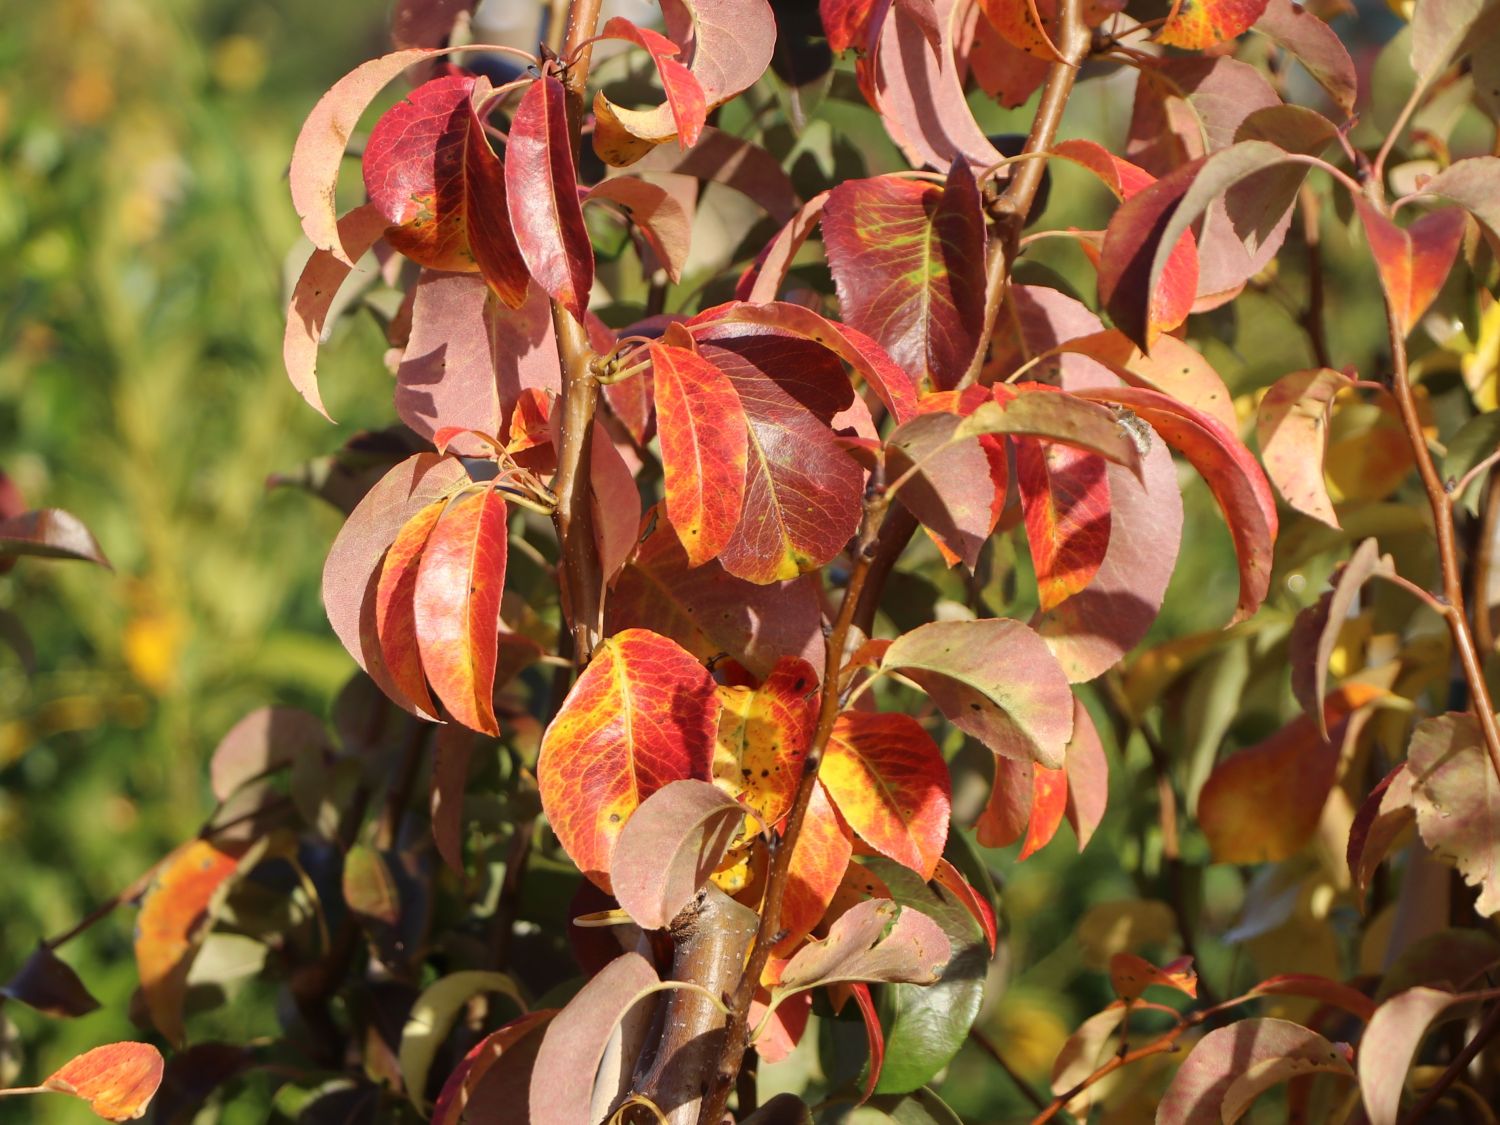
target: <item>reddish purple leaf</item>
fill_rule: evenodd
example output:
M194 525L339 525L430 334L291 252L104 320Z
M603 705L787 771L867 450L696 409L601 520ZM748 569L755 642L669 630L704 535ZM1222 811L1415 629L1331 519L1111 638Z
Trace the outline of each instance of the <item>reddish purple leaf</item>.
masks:
M504 168L506 203L522 256L533 277L542 288L582 322L594 276L593 252L583 218L566 114L566 97L562 83L549 73L530 85L513 115Z
M291 765L300 758L319 758L331 749L323 721L309 712L289 707L261 707L244 716L224 735L213 752L209 770L212 790L216 799L223 803L246 784Z
M1005 465L1003 448L996 463L983 442L997 440L989 435L956 441L954 435L963 421L956 414L927 412L898 427L891 434L886 447L887 478L892 485L901 482L892 494L931 534L950 563L961 560L971 571L977 565L981 549L995 527L1003 497ZM997 463L1001 475L997 481L994 471Z
M635 167L638 172L679 174L722 184L738 192L763 209L778 223L787 223L797 212L800 204L793 184L777 159L760 146L710 126L705 128L698 144L685 153L673 146L661 146L644 156Z
M1075 697L1073 733L1065 752L1066 790L1066 816L1074 831L1080 852L1084 849L1103 818L1108 801L1109 773L1108 759L1093 719L1082 702Z
M556 1014L556 1010L548 1009L523 1015L491 1033L474 1046L446 1080L434 1106L431 1119L432 1125L461 1125L466 1121L473 1122L503 1119L516 1125L530 1125L530 1082L532 1070L543 1039L543 1029Z
M739 278L735 291L736 300L758 304L777 301L794 258L819 223L830 192L819 193L802 206L761 250L753 263Z
M1240 598L1231 624L1254 614L1269 590L1272 556L1278 525L1274 498L1262 470L1236 435L1208 416L1153 390L1126 388L1080 392L1083 397L1116 403L1133 411L1173 448L1187 458L1207 483L1224 514L1234 540L1240 568Z
M439 728L435 739L429 801L429 808L434 842L440 856L451 869L460 875L464 874L463 851L463 801L474 743L473 733L466 728L451 724Z
M1357 77L1354 64L1342 41L1324 20L1293 0L1269 0L1261 16L1254 26L1255 30L1266 35L1299 61L1323 88L1346 117L1353 109L1358 91Z
M659 185L634 176L618 176L599 183L588 191L585 201L604 201L614 204L636 227L645 239L657 261L673 282L678 282L689 252L693 217L679 196Z
M46 508L29 511L0 520L0 557L21 555L57 559L68 559L92 562L109 569L113 569L91 532L76 516L62 509Z
M1407 763L1402 762L1379 782L1360 806L1351 825L1346 851L1346 860L1359 905L1363 911L1366 891L1377 869L1396 841L1415 821L1415 812L1412 806L1412 782Z
M529 276L506 215L506 179L500 160L492 150L474 105L490 91L487 80L450 74L423 84L381 117L371 134L363 156L364 179L371 201L392 225L385 239L394 248L425 267L447 271L479 271L499 298L513 308L525 299Z
M1238 1119L1244 1110L1243 1098L1276 1081L1285 1081L1295 1073L1324 1071L1352 1078L1353 1073L1345 1053L1313 1031L1288 1021L1276 1019L1245 1019L1210 1032L1197 1043L1177 1071L1157 1110L1159 1125L1214 1125ZM1295 1060L1294 1070L1273 1069L1275 1062L1285 1059Z
M677 44L659 33L641 28L623 17L615 16L606 22L600 33L602 37L620 39L637 44L649 53L658 71L673 120L674 130L683 149L689 148L697 143L704 126L707 110L706 96L696 77L677 57L680 53Z
M831 191L822 218L824 243L845 320L876 340L919 385L940 389L954 387L968 369L984 325L986 224L980 195L967 163L955 160L944 188L891 176L845 182Z
M436 695L456 721L483 733L498 734L492 699L496 667L500 605L508 546L505 502L493 487L451 504L434 526L421 555L413 592L416 639L423 669Z

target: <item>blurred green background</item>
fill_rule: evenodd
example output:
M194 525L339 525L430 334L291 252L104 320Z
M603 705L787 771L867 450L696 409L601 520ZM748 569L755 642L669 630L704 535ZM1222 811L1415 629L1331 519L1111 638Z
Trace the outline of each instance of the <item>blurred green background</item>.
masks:
M11 12L0 31L0 463L32 505L67 507L93 528L116 570L26 560L0 582L0 605L23 621L37 648L34 676L0 647L0 919L0 978L43 936L65 929L196 830L211 806L204 766L217 739L245 711L268 702L301 704L321 713L351 668L322 617L317 575L340 518L333 509L295 490L267 490L266 478L332 449L358 425L383 425L392 417L380 330L369 317L343 322L319 362L326 402L344 427L333 430L290 390L280 360L288 255L300 242L284 176L297 126L318 96L353 65L386 49L386 5L372 0L59 0ZM1152 783L1143 747L1117 757L1112 815L1085 857L1074 857L1069 838L1018 868L1013 849L986 857L1006 875L1013 988L991 1003L980 1025L1039 1086L1064 1036L1109 995L1072 934L1088 906L1136 896L1159 875L1159 856L1149 853L1154 809L1130 806ZM6 1007L0 1079L31 1083L87 1047L141 1034L130 1021L132 908L125 908L62 950L104 1006L78 1021L50 1021L15 1003ZM1294 263L1272 288L1246 296L1236 314L1202 318L1198 341L1238 395L1310 361L1291 312L1303 289ZM1201 484L1188 489L1189 538L1158 637L1217 626L1234 600L1229 540ZM1366 361L1379 349L1378 307L1357 249L1337 231L1330 239L1333 345L1343 361ZM999 1120L1023 1107L1002 1074L979 1051L965 1050L943 1092L968 1121ZM1043 226L1098 225L1102 197L1080 173L1061 172ZM1122 100L1081 98L1070 111L1067 135L1106 135L1121 128ZM93 1121L79 1102L52 1098L0 1104L0 1121ZM818 138L878 127L868 109L824 103ZM275 1032L267 1011L226 1009L214 1030L242 1039ZM1282 693L1270 692L1243 715L1241 742L1266 731ZM1044 246L1041 258L1091 292L1081 255ZM1272 634L1317 587L1296 585L1267 608ZM996 131L1024 131L1030 114L989 108L983 122ZM1239 900L1239 879L1228 872L1222 895L1207 895L1226 924ZM251 1093L225 1120L264 1120L264 1102ZM1229 951L1210 942L1208 972L1227 971ZM1201 838L1189 835L1187 859L1203 861Z

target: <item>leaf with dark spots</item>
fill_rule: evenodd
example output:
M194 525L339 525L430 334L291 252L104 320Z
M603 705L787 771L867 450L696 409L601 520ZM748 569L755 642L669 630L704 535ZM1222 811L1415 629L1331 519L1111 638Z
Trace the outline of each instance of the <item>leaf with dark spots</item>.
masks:
M947 837L952 784L940 750L917 721L906 715L850 711L838 716L818 775L842 817L857 835L882 854L919 873L924 879L931 878Z
M602 642L543 736L537 770L543 807L554 832L579 869L600 888L608 890L611 855L626 822L645 799L673 780L710 780L721 706L712 677L692 656L668 639L638 628L619 633Z
M497 490L487 488L449 504L431 529L421 553L412 590L414 631L422 669L439 701L458 722L485 733L498 734L492 699L496 667L501 595L505 575L508 545L506 504Z
M511 307L518 307L525 298L529 276L506 215L506 183L501 161L492 150L475 107L490 92L487 80L450 74L424 83L382 116L370 134L363 156L364 180L371 201L391 225L385 236L391 246L424 267L447 271L480 272L499 298Z
M1156 36L1158 42L1179 48L1202 49L1239 36L1255 24L1266 8L1266 0L1181 0Z
M565 106L565 92L561 82L548 73L528 87L513 115L504 165L506 204L521 254L535 282L582 322L594 276L593 251L583 217Z

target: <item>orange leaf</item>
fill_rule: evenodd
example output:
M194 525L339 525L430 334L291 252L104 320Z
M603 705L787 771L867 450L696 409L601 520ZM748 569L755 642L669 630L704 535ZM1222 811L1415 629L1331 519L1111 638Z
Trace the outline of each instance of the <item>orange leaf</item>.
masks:
M818 677L815 669L804 660L783 656L759 688L720 685L717 689L722 705L714 770L715 782L757 811L766 824L778 824L790 809L800 780L802 760L812 739L818 708Z
M1096 454L1055 443L1029 440L1015 442L1016 473L1028 540L1037 576L1041 612L1046 612L1089 585L1097 573L1109 544L1111 520L1106 461Z
M184 1037L182 1006L187 986L187 974L207 923L209 908L221 886L233 875L246 846L238 843L218 845L198 838L179 847L166 859L143 903L136 927L134 948L141 988L153 1023L171 1043L180 1044Z
M1268 0L1182 0L1155 38L1162 44L1193 50L1203 49L1236 37L1248 30L1260 17L1266 8Z
M1447 277L1459 249L1466 221L1466 214L1461 208L1444 208L1425 215L1405 229L1398 227L1362 198L1356 198L1356 203L1382 283L1403 335L1410 332L1437 294Z
M728 544L740 518L747 460L747 426L745 413L729 376L690 347L653 343L649 346L662 457L665 502L668 514L694 568L718 556ZM669 342L674 336L692 345L684 330L668 331Z
M501 599L508 549L505 503L497 491L490 489L452 504L436 522L422 552L413 591L415 631L422 666L438 698L458 722L487 734L499 734L492 701L496 665Z
M446 509L446 501L437 501L422 509L403 525L382 561L375 601L376 630L383 660L397 687L424 717L436 719L439 714L428 692L417 643L414 596L420 559L433 527Z
M1146 988L1153 986L1169 987L1196 999L1197 993L1197 977L1191 957L1182 957L1161 968L1132 953L1121 952L1113 955L1110 961L1110 973L1113 986L1118 996L1127 1001L1137 1000Z
M1053 769L1033 763L1032 778L1033 790L1031 812L1025 840L1017 859L1024 860L1051 841L1066 812L1068 788L1067 775L1064 768Z
M92 1110L101 1117L113 1121L125 1121L141 1117L162 1081L164 1064L161 1054L155 1047L143 1043L123 1042L95 1048L71 1060L42 1083L43 1088L74 1095L89 1102Z
M565 850L586 876L604 890L611 889L608 874L613 846L626 821L644 799L670 781L689 778L709 781L721 707L714 682L707 670L675 642L645 630L629 629L602 642L543 737L537 771L544 812Z
M849 830L842 822L823 784L820 780L815 786L800 832L794 844L779 926L786 936L776 945L777 952L784 955L822 919L851 866L852 840Z
M981 927L992 954L996 951L998 935L995 913L989 901L975 889L965 876L948 859L940 858L935 871L935 881L962 904Z
M919 723L908 715L846 712L837 718L819 774L831 798L853 831L883 855L931 879L947 837L950 809L951 784L942 753Z
M1341 725L1352 713L1385 693L1370 684L1350 683L1328 697L1324 714L1334 742L1324 741L1313 718L1303 714L1259 744L1237 752L1217 766L1202 787L1197 815L1217 863L1278 862L1296 853L1313 835L1334 780L1340 756Z

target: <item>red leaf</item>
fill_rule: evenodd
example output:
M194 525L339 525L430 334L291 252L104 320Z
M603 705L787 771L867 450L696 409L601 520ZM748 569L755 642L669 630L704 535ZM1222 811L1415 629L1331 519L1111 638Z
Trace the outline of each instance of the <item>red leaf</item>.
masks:
M626 562L635 544L642 518L641 498L634 476L600 417L596 417L590 451L590 484L595 536L603 576L606 581L612 580Z
M649 53L658 71L667 99L680 147L686 149L697 143L705 123L707 108L705 92L692 72L675 57L680 53L677 45L659 33L640 28L627 19L615 15L606 22L600 34L604 38L622 39L639 45Z
M666 511L686 550L690 566L697 566L718 556L730 542L740 517L746 481L747 425L745 412L731 379L692 348L691 338L674 325L665 338L669 342L649 345L663 470ZM676 339L688 346L673 346Z
M19 555L58 559L69 559L93 562L108 569L112 567L93 535L79 518L62 509L45 507L0 520L0 557Z
M41 1083L44 1088L74 1095L87 1101L95 1114L109 1121L126 1121L141 1117L161 1084L164 1068L162 1056L156 1048L145 1043L123 1042L95 1048L71 1060Z
M717 560L692 568L678 537L659 507L651 512L647 530L633 558L617 578L605 608L608 634L635 624L671 638L703 662L726 654L758 676L766 676L782 656L800 656L817 668L823 665L824 651L816 577L808 574L782 583L759 585L730 575Z
M1064 817L1067 804L1068 783L1065 769L1051 769L1033 762L1031 808L1026 835L1017 860L1024 860L1051 841Z
M885 1051L885 1041L883 1031L867 984L863 982L852 982L850 989L865 1025L869 1055L866 1077L858 1104L862 1104L872 1096L878 1083L883 1066Z
M932 0L836 0L819 0L820 19L831 50L838 55L852 48L864 53L873 49L889 12L895 6L903 7L921 29L925 38L936 48L938 44L939 30Z
M944 188L891 176L844 182L830 192L822 219L825 248L845 321L874 338L918 384L940 389L955 386L969 367L984 327L986 226L980 195L967 163L955 160Z
M363 157L364 179L371 201L393 226L385 233L388 244L421 265L445 271L480 272L499 298L512 307L519 307L527 294L528 276L515 236L505 218L507 184L502 164L490 146L473 103L488 94L489 82L469 76L449 75L424 83L382 116L370 134Z
M315 249L298 277L288 309L283 346L283 361L292 385L311 406L326 418L331 419L322 401L316 378L316 364L319 345L325 331L327 318L342 285L353 268L329 250ZM356 262L377 242L386 229L387 221L374 204L366 204L353 210L337 221L337 231L340 248Z
M1323 87L1346 117L1352 111L1357 97L1358 85L1355 66L1338 34L1331 29L1326 21L1293 0L1269 0L1254 28L1270 38L1296 58Z
M983 847L1003 848L1019 840L1026 831L1030 819L1034 797L1034 762L996 755L994 759L994 779L986 804L975 824L976 838Z
M1107 461L1095 454L1055 443L1031 440L1014 442L1017 479L1027 535L1038 584L1041 612L1046 612L1088 586L1098 572L1109 543L1111 523Z
M208 923L210 907L228 879L235 873L246 845L225 843L220 846L199 838L177 848L160 867L144 899L136 926L134 948L141 989L153 1024L169 1042L180 1046L184 1038L182 1007L187 988L187 975Z
M721 705L711 675L675 642L641 629L629 629L602 642L543 737L537 771L543 807L560 842L582 872L602 889L609 890L609 861L618 835L629 817L644 799L670 781L691 778L709 781Z
M1291 507L1332 527L1340 527L1323 474L1332 404L1337 393L1352 383L1346 375L1326 368L1295 372L1282 377L1267 390L1257 409L1256 429L1263 464L1272 483Z
M886 446L887 479L892 483L901 482L893 494L929 531L949 565L961 560L971 571L977 566L981 550L996 526L1004 501L1007 469L1003 443L992 434L964 440L954 440L961 420L949 413L925 413L893 430Z
M456 720L483 733L499 734L492 701L496 665L500 603L508 549L506 504L496 489L490 488L451 504L432 529L420 559L413 594L416 638L422 666L439 700Z
M1411 332L1446 280L1461 243L1466 220L1465 212L1458 208L1444 208L1425 215L1404 229L1398 227L1360 196L1355 201L1390 305L1403 336Z
M934 880L962 904L980 926L992 954L996 951L998 936L996 917L989 901L979 893L953 864L944 858L939 861L935 870Z
M1180 0L1178 6L1155 37L1162 44L1192 50L1200 50L1239 36L1256 23L1266 8L1268 0Z
M1369 997L1348 985L1318 975L1297 973L1273 976L1257 984L1251 991L1251 995L1295 996L1313 999L1346 1011L1367 1023L1374 1015L1376 1004Z
M917 396L910 377L889 357L877 342L855 328L832 321L805 307L782 302L754 305L742 302L730 302L704 311L686 323L698 340L723 343L725 335L738 335L731 326L748 326L751 335L758 329L811 341L827 349L855 370L874 391L898 423L908 420L918 412Z
M826 421L806 406L806 397L829 395L829 387L818 379L827 369L808 365L786 366L790 356L818 357L818 350L772 335L700 344L700 354L730 378L748 422L747 469L740 522L718 560L730 574L761 584L787 580L826 564L843 549L857 527L863 481L858 465L840 448ZM847 383L836 391L841 402Z
M588 191L586 201L605 201L615 204L640 231L659 263L673 282L678 282L689 252L693 219L692 213L679 197L657 184L632 176L618 176L599 183Z
M375 625L384 664L400 693L413 704L423 717L437 720L438 712L429 695L418 646L414 596L421 557L433 528L446 509L447 501L439 500L418 511L403 527L387 552L381 567L375 602Z
M771 62L776 27L774 16L766 0L664 0L662 8L669 40L692 53L691 74L701 92L704 112L715 108L754 84ZM594 136L595 151L607 163L618 167L635 162L656 146L678 135L681 125L668 86L668 103L644 110L623 109L598 92L593 103L596 125Z
M823 918L851 866L853 840L849 829L842 821L823 784L820 780L816 784L789 862L788 879L780 915L780 929L786 935L776 946L777 955L786 956ZM864 868L852 865L863 873Z
M507 309L477 276L423 271L415 289L410 333L397 373L395 404L400 418L422 437L432 439L440 429L451 427L499 435L520 399L528 392L560 391L560 365L547 295L533 286L520 309ZM488 456L490 451L479 439L466 435L452 442L452 450L464 456Z
M504 166L507 207L523 259L537 283L582 322L594 275L593 251L583 218L565 108L565 92L561 82L549 73L536 81L526 90L513 116Z
M556 1014L556 1010L548 1009L524 1015L489 1034L472 1048L446 1080L433 1109L431 1125L461 1125L465 1121L499 1120L502 1115L519 1123L529 1119L529 1095L530 1075L543 1039L543 1029Z
M882 854L930 880L947 837L951 790L948 772L940 750L919 723L907 715L846 712L837 719L818 775L836 806L853 831Z
M1239 560L1240 580L1239 603L1231 624L1255 614L1269 589L1273 549L1279 524L1274 499L1262 469L1236 435L1209 416L1154 390L1126 388L1080 392L1081 397L1117 403L1133 411L1172 447L1188 459L1213 492L1229 526Z
M458 460L424 452L407 459L382 477L356 506L333 543L324 566L322 585L323 599L329 621L347 651L393 701L411 711L415 706L399 690L384 663L375 626L375 607L378 578L384 554L406 522L427 505L453 493L470 479Z
M998 31L987 17L976 20L967 58L969 68L980 88L1005 109L1015 109L1025 104L1046 77L1051 65L1047 58L1030 53L1014 45Z
M704 129L700 142L691 150L683 152L674 147L660 146L642 158L637 167L638 172L679 174L722 184L740 193L779 223L786 223L796 214L800 205L796 190L779 161L761 146L710 126Z
M734 295L736 300L759 304L777 300L793 260L812 232L819 225L830 191L822 191L801 207L761 249L752 265L746 269L737 282Z
M1363 911L1366 891L1375 872L1401 834L1415 822L1416 816L1412 804L1412 778L1406 762L1402 762L1379 782L1360 806L1351 824L1346 851L1346 859L1359 906Z

